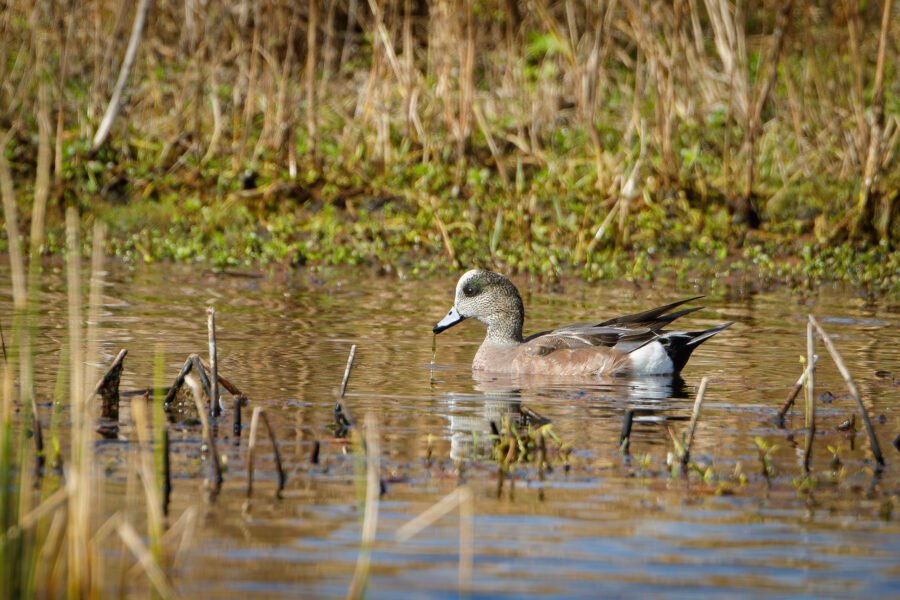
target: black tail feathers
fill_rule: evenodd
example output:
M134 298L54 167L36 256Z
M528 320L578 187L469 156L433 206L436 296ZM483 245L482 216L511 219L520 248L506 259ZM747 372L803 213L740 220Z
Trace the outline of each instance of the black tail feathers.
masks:
M703 331L693 332L666 331L657 340L664 348L673 364L673 373L679 373L685 366L694 350L701 344L713 336L731 326L734 322L728 322Z

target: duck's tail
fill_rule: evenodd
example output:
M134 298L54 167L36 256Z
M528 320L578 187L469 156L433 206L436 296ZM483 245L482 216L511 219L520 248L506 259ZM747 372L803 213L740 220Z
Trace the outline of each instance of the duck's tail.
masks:
M678 373L684 368L694 350L701 344L713 336L731 326L734 322L728 322L706 330L693 332L675 331L665 331L655 340L662 345L673 364L673 372Z

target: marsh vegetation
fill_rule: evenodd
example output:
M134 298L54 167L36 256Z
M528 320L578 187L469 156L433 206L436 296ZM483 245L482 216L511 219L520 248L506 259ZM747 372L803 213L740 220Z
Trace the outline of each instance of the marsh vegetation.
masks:
M0 15L3 34L0 95L5 196L16 196L26 218L48 221L42 252L61 252L63 210L77 205L86 223L102 219L110 224L108 245L115 254L133 261L180 260L208 262L221 268L261 264L367 264L391 272L415 275L475 264L554 277L571 272L589 279L745 272L792 283L838 279L880 290L896 289L898 98L896 12L892 2L730 2L722 0L576 2L463 0L364 2L354 0L122 3L98 0L63 4L9 0Z

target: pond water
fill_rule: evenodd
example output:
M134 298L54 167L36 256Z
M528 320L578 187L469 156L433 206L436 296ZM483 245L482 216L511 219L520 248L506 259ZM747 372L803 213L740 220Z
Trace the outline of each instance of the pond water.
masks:
M121 389L146 388L152 381L155 356L162 352L169 382L192 351L206 355L206 306L217 307L220 372L249 394L252 406L264 407L277 434L289 481L282 499L273 499L276 472L269 442L259 442L255 494L249 511L243 511L249 410L240 445L231 437L231 409L220 419L220 452L228 456L224 487L214 504L204 500L203 481L209 467L201 457L199 428L189 423L175 424L172 434L174 481L170 520L195 505L201 513L195 537L170 573L183 597L249 598L345 596L359 555L363 496L359 459L332 430L335 397L352 343L359 346L346 400L360 423L369 415L377 422L384 493L381 499L367 595L377 598L457 597L460 557L460 516L454 510L406 542L395 541L397 529L464 483L473 493L471 597L712 596L883 597L900 592L900 455L891 443L900 431L900 343L896 334L900 304L892 296L871 302L851 292L829 289L807 293L701 281L682 288L658 284L564 282L550 289L517 278L528 312L526 332L641 310L702 293L706 309L685 318L683 326L697 329L732 320L737 324L696 350L681 381L548 382L474 378L469 365L484 332L479 323L467 322L439 336L433 368L431 327L450 307L456 279L403 281L362 270L222 275L167 264L130 268L114 264L107 276L100 329L103 360L109 363L121 347L129 349ZM823 394L812 462L815 482L804 481L799 459L804 427L801 403L780 430L772 420L801 371L799 356L805 353L806 314L813 313L831 334L862 394L874 404L877 432L888 467L876 473L861 423L855 436L836 429L857 410L821 343L816 394ZM491 421L501 430L506 416L520 424L523 407L547 419L568 454L549 441L552 470L541 474L534 462L516 465L501 489L492 452ZM45 280L37 348L37 380L43 409L48 411L66 326L64 277L51 269ZM707 471L674 478L665 460L674 447L668 430L681 437L702 375L711 378L691 457ZM106 511L123 502L127 479L124 441L98 442L98 475L107 479ZM624 413L638 408L628 454L618 448ZM9 326L9 277L6 271L1 280L4 327ZM763 476L758 442L770 449L771 476ZM309 462L314 443L320 442L320 462ZM128 423L130 400L123 400L122 421ZM836 452L844 470L830 467Z

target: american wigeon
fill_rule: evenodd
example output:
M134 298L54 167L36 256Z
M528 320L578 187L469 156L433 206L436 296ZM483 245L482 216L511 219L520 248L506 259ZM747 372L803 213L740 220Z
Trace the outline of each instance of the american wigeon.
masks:
M461 277L457 285L454 305L449 312L433 329L435 335L468 318L474 318L487 325L487 334L473 361L472 370L517 374L541 374L555 376L656 375L678 374L685 365L691 354L700 344L733 324L729 322L701 331L663 331L663 327L678 318L699 309L691 308L669 312L681 305L701 297L690 298L640 313L614 318L598 323L578 323L538 333L523 339L524 307L518 290L506 277L490 271L470 270Z

